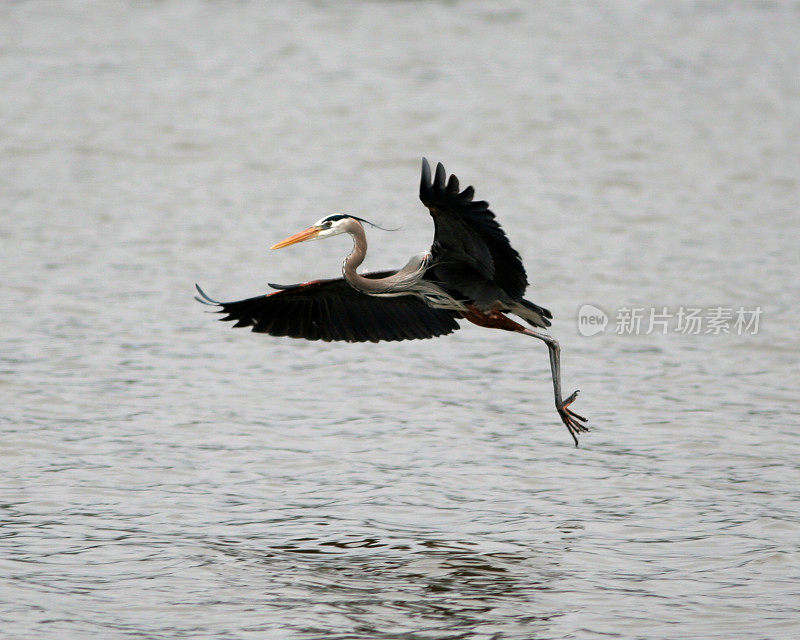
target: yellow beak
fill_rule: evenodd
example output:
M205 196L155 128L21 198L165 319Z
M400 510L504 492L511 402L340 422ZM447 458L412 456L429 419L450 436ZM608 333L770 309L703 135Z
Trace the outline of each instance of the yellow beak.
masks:
M307 240L314 238L320 233L321 229L317 227L312 226L289 237L271 247L271 249L278 249Z

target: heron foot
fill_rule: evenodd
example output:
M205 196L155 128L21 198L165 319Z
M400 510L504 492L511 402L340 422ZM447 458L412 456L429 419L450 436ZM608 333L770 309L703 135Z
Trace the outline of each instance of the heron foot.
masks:
M562 421L564 423L573 439L577 448L578 441L577 434L584 432L588 432L589 428L583 423L588 422L587 418L580 415L569 409L569 407L576 399L579 392L577 389L566 400L562 401L561 406L557 405L557 410Z

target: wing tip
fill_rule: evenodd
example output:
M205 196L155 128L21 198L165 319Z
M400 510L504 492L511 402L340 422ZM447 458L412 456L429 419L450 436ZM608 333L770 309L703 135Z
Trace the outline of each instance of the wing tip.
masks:
M454 174L448 175L443 163L437 162L435 172L432 173L430 163L424 156L422 160L420 186L420 198L426 206L435 201L447 202L452 206L461 206L473 203L474 193L474 187L468 186L461 191L458 177ZM474 204L481 205L481 209L488 209L488 202L481 201Z
M436 168L433 185L433 188L438 191L445 189L446 175L446 171L443 164L440 162L438 162Z
M431 170L427 159L423 156L422 160L420 184L420 197L422 198L431 190Z
M200 296L194 296L194 299L203 304L209 306L218 306L223 304L207 295L199 285L200 284L195 283L195 287Z

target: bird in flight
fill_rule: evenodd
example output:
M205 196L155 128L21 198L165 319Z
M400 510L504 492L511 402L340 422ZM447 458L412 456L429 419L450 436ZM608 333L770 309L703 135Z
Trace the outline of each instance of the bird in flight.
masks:
M461 327L456 320L464 319L483 327L505 330L541 339L548 347L556 410L577 446L579 433L588 431L587 419L570 409L579 391L562 398L559 343L545 329L551 325L551 312L523 297L528 283L523 263L485 201L475 201L472 185L461 190L456 175L448 175L440 162L432 178L430 165L423 157L419 197L434 219L435 233L431 250L415 255L402 269L359 274L357 270L366 257L367 245L364 223L377 227L360 217L339 213L331 214L271 247L277 249L308 240L325 238L345 233L351 236L355 246L343 263L343 278L318 280L292 285L269 284L277 292L232 302L214 301L196 284L200 302L218 307L224 321L235 321L234 327L252 327L252 332L322 341L373 342L431 338L449 334ZM533 328L526 327L506 315L514 314Z

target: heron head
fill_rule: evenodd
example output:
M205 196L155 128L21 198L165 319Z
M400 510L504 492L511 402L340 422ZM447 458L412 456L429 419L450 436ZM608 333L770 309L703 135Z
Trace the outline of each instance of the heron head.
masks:
M354 216L350 216L343 214L333 214L322 218L306 229L295 234L272 246L271 249L279 249L297 243L309 240L325 238L340 234L347 231L346 224L349 220L361 220Z

